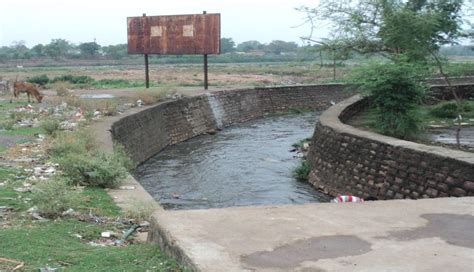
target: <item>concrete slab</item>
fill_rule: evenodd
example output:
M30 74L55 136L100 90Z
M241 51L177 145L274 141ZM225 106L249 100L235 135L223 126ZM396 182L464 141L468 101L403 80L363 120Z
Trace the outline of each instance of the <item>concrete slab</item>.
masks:
M400 200L357 203L336 203L278 206L267 206L203 210L177 211L157 211L154 215L155 223L151 237L155 240L166 240L167 246L178 247L182 256L177 256L187 260L193 270L208 271L416 271L474 271L474 197L468 198L445 198L421 200Z

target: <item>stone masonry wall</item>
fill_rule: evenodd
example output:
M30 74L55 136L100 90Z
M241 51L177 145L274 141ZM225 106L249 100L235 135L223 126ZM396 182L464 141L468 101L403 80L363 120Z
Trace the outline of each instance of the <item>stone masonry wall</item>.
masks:
M363 197L373 196L379 199L426 198L454 196L474 196L474 154L440 147L429 146L401 140L358 129L342 123L340 119L346 119L355 112L363 108L365 102L359 97L353 97L331 108L323 113L315 130L308 156L308 160L312 169L309 176L310 182L317 188L333 195L342 194L350 194Z
M134 161L140 163L153 156L169 145L175 144L196 136L213 132L224 127L262 117L266 113L285 112L292 108L301 108L317 110L323 110L327 108L334 102L338 102L349 97L354 94L346 91L343 85L337 84L327 84L327 85L247 89L245 90L221 91L162 103L151 108L123 118L113 124L111 131L114 139L123 145Z

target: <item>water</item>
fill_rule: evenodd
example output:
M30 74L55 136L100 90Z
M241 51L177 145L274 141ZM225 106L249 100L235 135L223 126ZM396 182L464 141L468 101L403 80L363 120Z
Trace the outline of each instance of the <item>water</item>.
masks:
M295 157L295 153L290 152L293 144L304 138L311 137L318 116L314 113L294 115L275 116L249 122L226 129L214 135L207 135L194 138L166 149L137 168L135 176L145 189L167 209L187 209L216 208L236 206L284 204L299 204L313 202L329 202L329 197L313 189L310 184L296 180L292 175L292 170L300 164L300 159Z

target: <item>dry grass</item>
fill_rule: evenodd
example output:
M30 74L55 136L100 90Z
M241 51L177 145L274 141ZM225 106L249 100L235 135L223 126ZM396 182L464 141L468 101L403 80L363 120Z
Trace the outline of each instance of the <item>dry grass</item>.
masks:
M306 62L296 63L253 63L231 64L209 64L209 81L212 86L219 87L259 86L267 85L306 84L324 82L332 79L332 69L327 67L320 67L318 63ZM73 74L79 76L90 76L96 80L107 79L121 79L133 81L144 81L144 75L143 66L130 66L124 65L113 67L65 67L31 68L25 67L19 75L19 79L45 74L49 77L52 78L66 74ZM160 85L164 84L178 87L187 86L202 86L203 76L202 65L198 64L177 64L173 65L150 65L150 80ZM18 72L14 70L4 70L0 69L0 71L5 79L14 79ZM346 72L351 67L342 67L337 70L338 77Z
M131 205L126 211L125 214L127 218L135 219L137 223L138 222L145 220L149 220L149 219L155 210L156 208L156 204L154 201L150 201L136 200Z
M104 115L108 116L117 115L118 103L115 99L85 99L74 95L63 97L62 101L67 103L69 106L81 108L84 112L89 112L97 110L101 111Z
M165 100L168 96L173 94L176 91L171 87L167 87L163 88L154 88L138 90L135 95L135 99L138 100L142 100L144 104L149 105Z
M64 81L60 81L53 83L52 86L51 86L53 90L55 90L57 95L60 96L69 96L70 94L70 92L68 92L72 89L72 85L70 82Z

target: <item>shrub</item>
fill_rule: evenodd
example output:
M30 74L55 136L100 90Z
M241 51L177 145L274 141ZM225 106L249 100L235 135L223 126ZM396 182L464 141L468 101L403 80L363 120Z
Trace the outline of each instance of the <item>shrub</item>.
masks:
M457 102L444 102L446 103L441 103L432 108L429 113L433 116L440 118L456 118L458 114L458 107L456 103ZM470 105L466 102L462 103L462 108L461 112L469 112L473 110L471 105Z
M67 81L58 81L54 83L52 87L56 92L58 96L66 96L70 95L69 91L71 88L71 83Z
M69 75L64 75L57 77L56 77L51 81L54 82L65 81L69 82L73 84L89 84L95 81L94 80L94 79L88 76L76 76L68 74Z
M11 119L7 120L4 120L0 122L0 129L7 130L13 130L14 128L15 123L16 125L16 121Z
M27 78L26 82L27 81L28 82L37 84L41 86L44 86L50 82L50 80L47 75L44 75L43 73L43 75L31 77L32 78Z
M297 179L306 181L308 178L310 171L310 167L308 162L307 161L303 161L300 166L297 167L293 172L293 174Z
M47 217L57 217L61 216L63 212L69 209L77 209L80 203L81 195L79 190L67 184L67 182L58 178L53 178L53 179L42 182L35 186L31 198L33 203L38 209L39 213Z
M41 122L40 127L45 131L47 135L54 136L59 129L60 128L60 124L59 120L52 118L48 119L47 119Z
M419 105L423 98L426 87L422 84L422 79L424 75L420 66L402 61L395 63L371 63L365 66L355 68L351 76L350 82L356 86L356 88L369 98L375 113L375 128L383 134L404 139L413 138L421 129L421 121L418 111Z
M66 177L75 185L91 186L95 187L112 188L117 187L126 176L128 172L127 171L123 164L123 160L119 155L106 153L98 151L91 154L85 153L80 154L70 153L57 159L61 169Z

